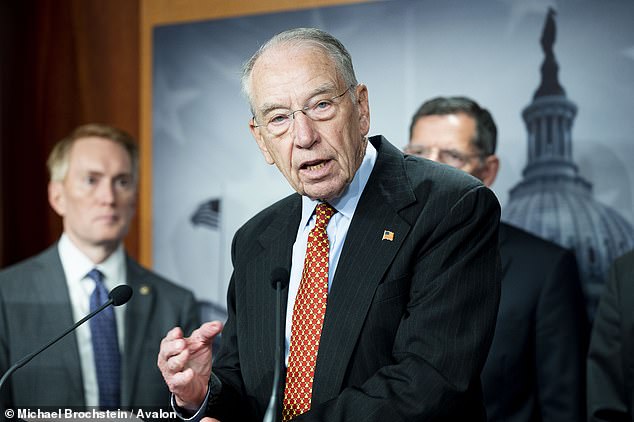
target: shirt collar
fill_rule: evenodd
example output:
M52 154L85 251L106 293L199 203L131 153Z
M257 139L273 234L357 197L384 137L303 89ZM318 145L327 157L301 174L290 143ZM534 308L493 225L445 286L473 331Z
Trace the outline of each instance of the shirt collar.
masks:
M104 276L104 283L109 290L120 284L126 284L125 261L125 255L122 243L112 254L102 262L96 265L76 246L66 234L62 234L58 246L59 253L63 268L68 281L74 280L79 281L86 277L89 271L95 268L99 269Z
M344 190L343 195L328 202L337 210L337 213L349 220L351 220L355 211L363 191L368 181L377 157L377 152L373 145L367 140L366 151L363 160L352 181ZM302 214L300 228L308 225L316 206L322 201L314 200L306 196L302 196Z

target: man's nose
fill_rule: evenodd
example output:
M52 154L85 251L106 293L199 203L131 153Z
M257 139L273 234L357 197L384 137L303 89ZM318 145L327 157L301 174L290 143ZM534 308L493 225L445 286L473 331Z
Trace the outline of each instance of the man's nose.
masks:
M433 161L440 162L440 158L439 149L437 148L429 148L420 154L422 157Z
M112 182L108 180L103 180L101 183L97 192L99 200L105 203L113 203L115 199L115 188Z
M292 131L293 129L293 138L296 145L302 148L309 148L316 140L316 133L313 120L306 115L305 111L301 109L293 112Z

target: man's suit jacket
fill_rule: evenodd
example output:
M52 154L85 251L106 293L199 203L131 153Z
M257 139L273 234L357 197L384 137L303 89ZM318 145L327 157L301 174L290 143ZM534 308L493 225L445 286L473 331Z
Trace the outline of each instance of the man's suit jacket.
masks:
M600 300L593 326L587 365L588 391L588 413L590 421L634 421L634 250L616 260L614 263Z
M329 294L314 378L311 410L296 419L306 421L480 421L485 420L479 376L491 342L499 298L500 278L497 236L499 205L492 192L474 178L448 166L405 155L380 136L370 139L378 152L376 163L350 225ZM260 421L269 400L273 378L275 342L275 293L269 277L274 268L290 269L292 250L301 216L301 196L293 194L259 213L236 232L232 247L234 269L228 292L228 317L219 354L212 369L222 383L222 390L211 398L206 414L224 421ZM393 240L382 239L385 230L393 232Z
M127 283L133 290L133 296L125 306L125 349L122 355L122 383L121 402L123 407L165 407L169 402L169 392L156 365L161 340L173 326L180 326L188 333L198 326L200 316L192 293L149 271L127 257ZM0 272L0 370L3 374L10 365L38 348L71 326L74 321L66 282L57 247L56 244L40 254ZM72 333L13 374L9 382L0 393L0 406L19 407L36 406L40 408L46 406L81 407L85 405L82 378L76 336Z
M586 347L588 334L588 325L575 257L570 251L502 222L500 226L500 252L503 272L501 297L494 338L482 375L482 379L488 422L576 422L583 421L585 392L584 388Z

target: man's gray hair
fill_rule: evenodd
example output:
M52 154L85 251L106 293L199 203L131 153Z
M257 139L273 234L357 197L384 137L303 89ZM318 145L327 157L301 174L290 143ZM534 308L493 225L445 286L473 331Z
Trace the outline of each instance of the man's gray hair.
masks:
M344 81L347 87L352 87L357 85L357 80L354 71L351 57L348 51L340 41L327 32L314 28L295 28L277 34L260 47L252 57L243 65L241 83L243 95L246 97L253 112L253 108L251 86L251 74L254 66L258 58L266 51L270 48L284 44L292 46L298 46L315 47L321 49L332 59L335 64L337 71ZM351 91L354 96L354 90Z

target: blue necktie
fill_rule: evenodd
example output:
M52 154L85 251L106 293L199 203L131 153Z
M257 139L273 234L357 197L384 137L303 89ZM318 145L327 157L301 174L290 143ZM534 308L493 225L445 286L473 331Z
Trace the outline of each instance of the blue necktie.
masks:
M113 307L109 306L90 320L90 326L99 393L99 406L103 409L117 409L120 405L120 378L121 359L118 344L116 321ZM86 275L95 281L95 288L90 298L90 311L92 312L108 300L108 292L103 281L103 275L99 270L93 269Z

